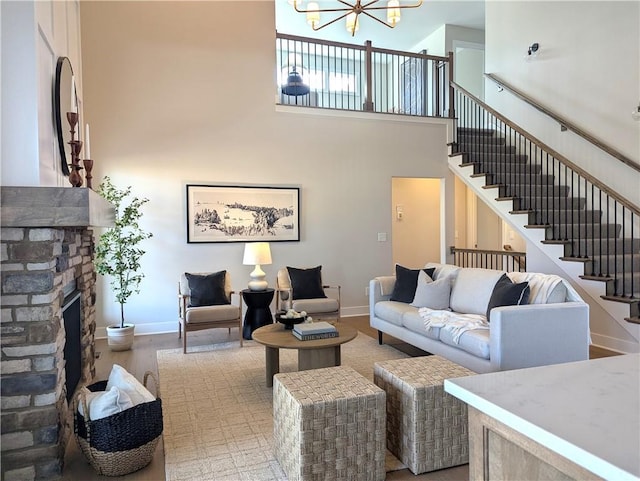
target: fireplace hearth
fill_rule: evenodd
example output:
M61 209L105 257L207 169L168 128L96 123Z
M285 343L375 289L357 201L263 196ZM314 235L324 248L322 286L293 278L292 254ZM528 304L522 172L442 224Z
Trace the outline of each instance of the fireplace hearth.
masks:
M1 193L1 300L2 304L1 343L1 405L2 409L1 468L3 481L58 479L62 472L64 453L72 432L72 400L76 386L92 382L95 375L94 335L96 323L95 301L94 236L90 226L110 226L113 218L113 208L93 191L86 189L35 187L3 187Z

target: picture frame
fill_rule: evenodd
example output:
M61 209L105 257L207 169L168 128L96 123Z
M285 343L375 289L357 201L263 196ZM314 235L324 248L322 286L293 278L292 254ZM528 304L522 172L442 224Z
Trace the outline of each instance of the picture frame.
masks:
M186 184L187 226L187 243L218 243L263 241L270 242L300 241L300 189L296 187L242 186Z

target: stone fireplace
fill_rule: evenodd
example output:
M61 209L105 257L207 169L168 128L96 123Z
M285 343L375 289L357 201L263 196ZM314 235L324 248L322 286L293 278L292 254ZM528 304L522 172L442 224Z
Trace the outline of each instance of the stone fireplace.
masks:
M94 240L92 226L109 226L113 218L113 208L90 189L35 187L3 187L1 192L2 226L0 240L1 252L1 390L2 426L1 443L2 477L3 481L55 479L61 475L65 450L73 431L72 418L72 393L67 392L67 367L72 369L69 376L80 385L90 383L95 375L94 335L96 326L95 287L96 275L93 264ZM63 314L63 308L77 301L72 307L76 312L71 316ZM65 317L70 331L68 346L65 325Z

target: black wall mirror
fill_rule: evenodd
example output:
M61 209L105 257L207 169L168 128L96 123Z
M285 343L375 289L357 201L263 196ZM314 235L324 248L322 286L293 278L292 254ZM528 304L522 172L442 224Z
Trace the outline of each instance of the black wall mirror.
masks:
M71 138L70 126L67 120L66 113L70 111L78 111L76 91L71 63L67 57L59 57L56 68L56 74L54 90L54 119L56 124L56 128L61 159L61 167L64 175L68 176L70 172L69 168L69 164L71 160L71 147L69 143L72 139ZM79 131L76 138L79 139Z

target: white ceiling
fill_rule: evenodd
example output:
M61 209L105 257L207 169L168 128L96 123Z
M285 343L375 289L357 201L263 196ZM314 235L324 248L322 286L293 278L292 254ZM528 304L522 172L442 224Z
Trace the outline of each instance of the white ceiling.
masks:
M364 15L360 15L360 27L353 38L346 30L344 19L337 22L316 32L307 24L305 14L296 12L287 0L275 0L276 8L276 28L278 32L302 36L362 45L368 39L377 47L410 51L417 44L444 24L453 25L484 30L485 0L453 1L440 1L424 0L420 7L413 9L402 9L402 19L394 29L386 27ZM339 8L344 6L336 0L316 0L322 8ZM324 23L337 17L339 13L321 13L321 22ZM371 12L382 19L386 19L386 11ZM417 3L413 0L401 0L401 4ZM378 0L381 6L385 6L388 0ZM356 0L345 0L353 4ZM371 0L363 0L364 4ZM306 6L306 0L302 7Z

